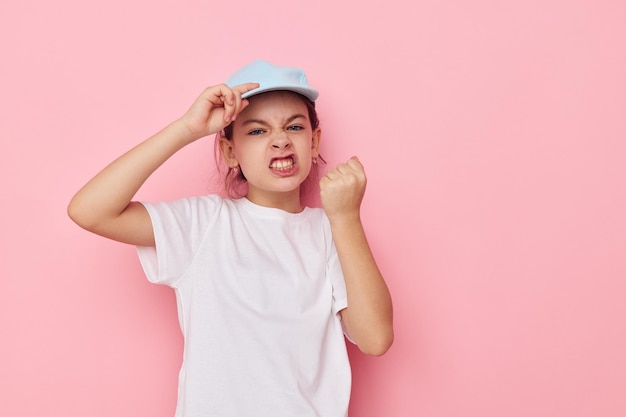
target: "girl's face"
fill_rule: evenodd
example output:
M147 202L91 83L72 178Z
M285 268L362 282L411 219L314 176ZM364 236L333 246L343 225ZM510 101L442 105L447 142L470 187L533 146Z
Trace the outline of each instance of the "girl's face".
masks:
M221 146L222 152L229 166L239 166L248 182L248 199L260 205L275 206L275 201L288 197L292 200L299 197L300 186L308 176L311 169L312 159L318 157L320 129L313 130L309 119L307 106L297 94L285 91L275 91L249 97L250 104L237 117L233 125L232 140L222 139Z

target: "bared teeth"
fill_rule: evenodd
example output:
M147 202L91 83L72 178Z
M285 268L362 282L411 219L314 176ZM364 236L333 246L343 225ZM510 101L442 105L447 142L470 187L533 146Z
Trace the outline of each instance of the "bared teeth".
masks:
M280 170L284 170L293 167L294 163L293 159L291 158L287 158L285 159L275 160L271 163L270 168Z

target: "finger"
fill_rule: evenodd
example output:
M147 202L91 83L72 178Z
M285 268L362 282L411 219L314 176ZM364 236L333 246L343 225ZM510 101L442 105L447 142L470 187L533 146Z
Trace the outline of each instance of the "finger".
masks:
M242 99L244 98L240 99L236 113L233 116L233 121L235 120L236 116L237 116L249 105L249 101L246 99Z
M241 98L241 94L233 90L233 101L232 105L226 105L225 108L228 109L228 112L229 120L227 121L234 122L238 114L241 112L242 108L242 103L243 99Z
M336 169L338 172L339 173L343 175L348 175L353 173L353 168L348 165L350 164L346 163L341 163L337 165Z
M231 94L227 96L227 101L223 104L225 104L225 120L229 122L235 121L237 116L249 103L247 99L243 99L242 95L251 90L258 88L260 85L257 83L245 83L236 86L230 89Z
M357 171L363 171L363 166L359 160L355 155L348 160L346 164Z
M250 91L260 87L260 83L255 83L249 82L251 83L246 83L235 86L232 89L242 95Z
M224 111L223 118L225 122L231 122L234 114L236 110L239 93L234 92L231 88L223 84L220 88L220 97Z
M364 178L366 177L364 167L356 157L354 157L347 161L347 166L351 169L353 173L360 177Z
M228 96L232 94L232 89L228 85L224 84L220 84L209 87L207 87L203 93L208 99L214 98L218 100L210 100L216 104L220 104L226 102Z
M235 95L236 100L235 107L233 113L231 117L231 121L235 121L236 117L249 105L249 100L242 98L242 95L261 86L259 83L253 83L251 82L238 85L232 88Z
M223 107L224 111L223 118L225 122L230 122L233 113L238 104L238 95L240 98L240 93L233 91L227 84L220 84L206 89L205 91L207 95L207 99L215 106L219 107Z
M328 170L325 176L328 180L332 180L337 178L342 175L341 174L336 168L334 169Z

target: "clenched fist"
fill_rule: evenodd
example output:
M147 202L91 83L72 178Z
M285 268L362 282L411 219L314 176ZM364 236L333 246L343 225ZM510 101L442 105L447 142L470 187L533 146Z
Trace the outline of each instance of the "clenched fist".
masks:
M326 214L330 219L339 218L345 216L359 216L360 207L364 194L366 186L366 177L363 166L356 157L353 157L345 163L341 163L334 169L328 171L326 175L320 181L321 201Z

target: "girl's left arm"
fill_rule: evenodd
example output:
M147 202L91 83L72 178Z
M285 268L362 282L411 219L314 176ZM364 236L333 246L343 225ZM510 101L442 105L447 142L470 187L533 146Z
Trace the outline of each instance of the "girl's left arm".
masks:
M360 207L366 187L366 177L363 167L355 156L346 163L338 165L335 169L329 171L320 181L321 198L324 209L329 220L334 241L344 276L348 300L348 307L341 311L342 319L350 336L362 352L372 355L383 355L393 343L393 314L391 297L386 284L372 254L360 217Z

